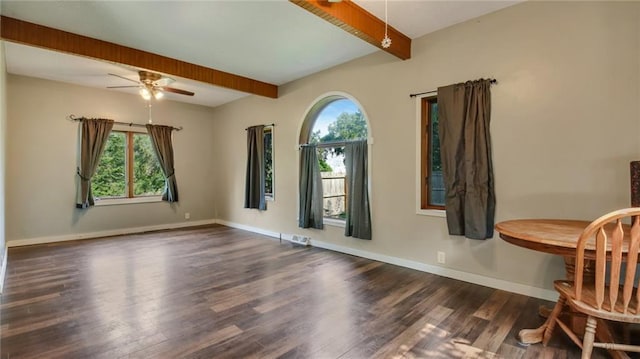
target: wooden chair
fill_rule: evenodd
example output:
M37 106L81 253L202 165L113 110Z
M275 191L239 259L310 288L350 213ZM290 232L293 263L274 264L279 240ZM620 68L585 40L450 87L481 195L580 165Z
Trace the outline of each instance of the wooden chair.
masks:
M549 325L544 336L543 345L547 344L556 323L582 350L582 358L590 358L594 347L620 351L640 352L640 346L612 343L594 342L598 320L604 320L628 323L640 323L640 291L637 287L638 280L635 276L637 270L640 241L640 208L635 207L614 211L595 220L583 231L578 240L576 251L575 278L573 282L566 280L556 280L554 286L561 296L550 315ZM587 316L586 328L582 341L571 328L560 319L560 314L565 305L569 305L575 312L582 313ZM589 254L588 259L592 259L595 248L595 282L586 280L584 274L585 252ZM629 218L633 221L631 226L623 224L624 218ZM609 272L607 276L607 264L609 264ZM620 270L625 266L625 271Z

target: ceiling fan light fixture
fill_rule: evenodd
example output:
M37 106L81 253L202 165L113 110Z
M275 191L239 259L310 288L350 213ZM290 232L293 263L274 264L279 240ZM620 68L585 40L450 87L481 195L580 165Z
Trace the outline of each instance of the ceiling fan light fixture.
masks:
M153 93L153 97L157 100L159 100L163 98L164 97L164 93L162 91L158 90L154 90Z
M139 92L143 99L148 101L149 100L151 99L151 92L146 88L141 88Z
M106 88L138 88L139 94L144 100L149 101L152 99L159 100L164 98L166 92L189 96L194 96L193 92L167 86L176 80L169 77L166 77L160 74L141 70L139 73L140 80L136 81L120 75L109 73L111 75L136 83L136 86L132 85L126 86L109 86Z

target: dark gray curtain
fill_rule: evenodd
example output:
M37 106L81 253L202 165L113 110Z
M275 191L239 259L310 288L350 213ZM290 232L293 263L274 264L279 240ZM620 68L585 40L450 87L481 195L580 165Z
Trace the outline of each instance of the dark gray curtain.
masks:
M244 208L255 208L261 210L266 210L265 191L265 174L264 141L264 125L248 127L247 132L247 157L245 187L245 197Z
M178 202L178 190L175 176L174 161L174 156L171 135L173 127L169 126L155 125L147 124L146 128L150 136L153 147L161 168L165 177L165 189L162 195L162 200L170 202Z
M490 125L491 102L490 93L490 80L481 79L438 88L439 129L443 175L446 195L445 200L446 215L449 233L453 235L462 235L474 239L487 239L493 236L495 205L494 183L491 154Z
M114 123L113 120L103 119L92 119L82 118L80 132L81 141L80 148L80 164L76 171L79 178L77 189L76 208L87 208L95 204L91 189L91 179L95 173L101 156Z
M299 227L304 228L312 228L323 229L323 212L322 183L317 152L317 147L314 145L306 145L301 147L299 194L300 192L299 215Z
M368 186L368 162L367 153L368 149L367 140L347 143L345 147L345 156L346 174L348 182L348 191L346 207L346 215L345 235L357 238L371 240L371 222L369 205Z

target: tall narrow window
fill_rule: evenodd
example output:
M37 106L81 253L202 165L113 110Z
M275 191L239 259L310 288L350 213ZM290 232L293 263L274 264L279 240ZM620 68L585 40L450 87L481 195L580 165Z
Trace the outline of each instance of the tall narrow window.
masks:
M318 157L322 180L323 198L323 211L325 219L335 220L342 222L347 218L346 205L349 194L348 181L345 164L345 145L351 141L364 140L368 138L367 122L361 109L355 102L344 96L334 95L323 98L314 105L307 115L301 134L300 144L316 144L318 149Z
M274 200L274 182L273 159L273 125L255 125L247 128L247 156L245 180L245 189L244 208L263 210L267 209L266 200Z
M440 155L440 142L438 128L438 106L437 97L426 97L421 99L421 179L421 209L444 209L445 199L445 192L442 171L442 167Z
M111 131L106 146L92 181L92 191L97 200L104 199L127 198L158 196L162 194L165 184L165 180L155 154L148 134L144 133L116 131Z

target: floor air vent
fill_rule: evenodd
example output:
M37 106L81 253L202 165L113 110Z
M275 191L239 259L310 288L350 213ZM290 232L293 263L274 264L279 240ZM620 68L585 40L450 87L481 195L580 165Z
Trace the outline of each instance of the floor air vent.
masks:
M290 237L283 238L292 243L307 246L311 245L310 244L310 237L299 235L293 235Z

